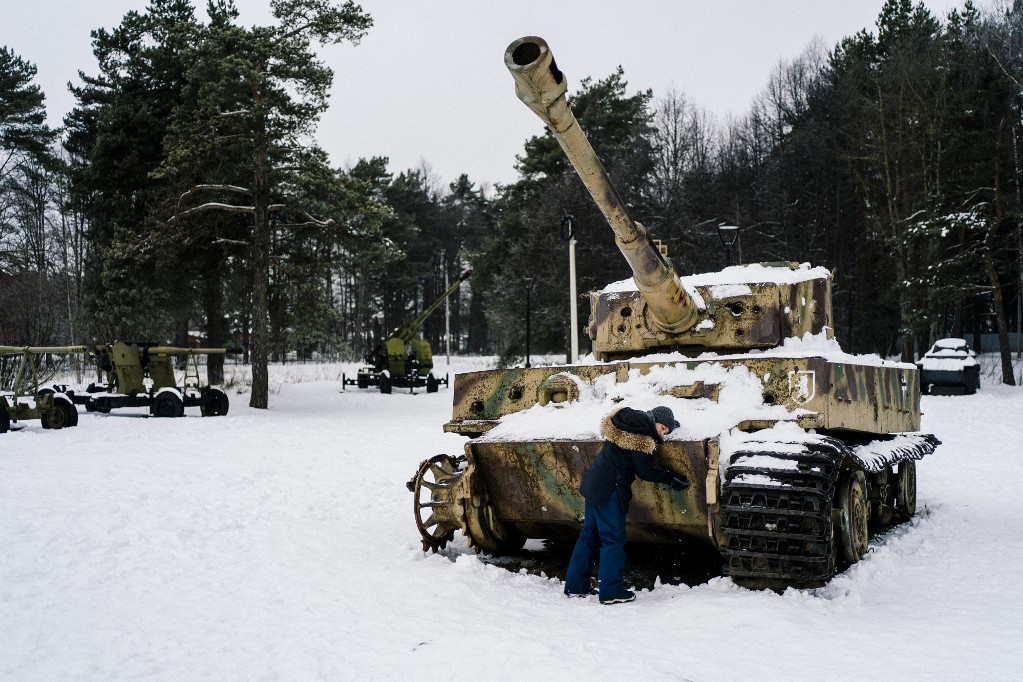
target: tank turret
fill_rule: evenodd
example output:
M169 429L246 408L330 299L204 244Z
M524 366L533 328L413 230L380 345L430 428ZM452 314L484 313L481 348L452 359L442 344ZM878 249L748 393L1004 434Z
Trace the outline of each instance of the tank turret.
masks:
M674 349L695 356L707 350L732 350L776 347L786 338L814 334L831 328L830 273L824 268L811 269L794 264L731 268L711 278L682 282L670 263L650 240L644 227L633 219L580 127L565 97L567 82L544 39L532 36L513 41L505 53L505 63L515 82L515 93L550 129L613 230L617 244L632 269L634 285L620 283L590 294L591 313L587 330L597 359L611 360Z

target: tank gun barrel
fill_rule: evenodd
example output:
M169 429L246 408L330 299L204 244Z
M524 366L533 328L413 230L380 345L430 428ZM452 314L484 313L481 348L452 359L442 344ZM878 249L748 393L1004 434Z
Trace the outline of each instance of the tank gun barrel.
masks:
M648 238L644 227L633 219L581 129L566 99L567 83L563 73L557 67L546 41L539 37L527 36L512 42L505 52L505 64L515 81L517 97L547 124L615 234L617 244L632 269L635 281L647 304L656 326L667 332L682 332L692 327L697 319L696 305L682 286L676 273Z

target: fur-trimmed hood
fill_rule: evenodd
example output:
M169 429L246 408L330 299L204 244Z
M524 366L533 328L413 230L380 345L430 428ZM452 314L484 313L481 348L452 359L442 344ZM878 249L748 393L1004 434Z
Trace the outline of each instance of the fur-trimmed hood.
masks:
M657 442L652 436L631 432L615 426L612 420L618 413L617 411L604 417L601 424L601 436L620 448L651 454L656 450Z

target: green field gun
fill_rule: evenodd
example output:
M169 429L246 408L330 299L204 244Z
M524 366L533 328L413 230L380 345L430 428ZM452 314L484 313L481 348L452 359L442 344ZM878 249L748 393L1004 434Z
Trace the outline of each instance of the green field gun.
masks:
M472 269L466 269L452 285L417 316L393 330L385 340L364 357L365 366L359 369L354 380L342 376L342 388L350 385L365 388L378 385L381 393L391 393L393 387L408 388L412 391L418 387L425 387L428 393L436 392L441 385L448 386L448 377L438 378L433 375L433 356L429 342L416 336L418 330L428 317L472 275Z
M76 426L78 422L78 412L69 396L52 388L40 388L40 367L42 356L47 354L62 355L85 353L87 349L83 346L0 346L0 362L6 363L12 361L16 363L9 385L0 387L0 434L12 429L12 423L38 419L44 429L57 429Z
M185 407L199 407L202 416L220 416L228 414L229 400L224 390L201 382L199 360L201 356L226 353L226 348L190 348L159 345L151 342L118 342L95 346L94 353L98 380L87 387L85 394L73 396L74 402L85 405L87 411L107 413L114 409L129 407L147 407L154 417L183 417ZM179 383L174 366L174 358L183 358L183 374Z

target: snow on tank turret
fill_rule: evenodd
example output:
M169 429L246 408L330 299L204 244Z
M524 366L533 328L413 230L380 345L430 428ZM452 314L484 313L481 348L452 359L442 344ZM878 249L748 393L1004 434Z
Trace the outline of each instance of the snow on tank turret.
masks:
M721 552L723 571L741 585L776 588L823 585L842 567L864 556L872 533L916 513L915 461L934 451L938 440L920 432L919 385L914 365L845 353L832 336L830 271L795 263L736 266L713 273L680 278L631 216L579 127L565 98L566 82L543 39L528 36L512 43L504 55L519 97L547 124L610 224L635 277L590 294L591 311L588 328L594 354L581 364L472 372L455 376L452 417L443 429L471 437L460 456L441 454L424 461L409 483L424 550L443 548L459 530L475 550L495 554L518 550L527 538L576 538L585 506L577 488L600 446L599 424L605 415L623 405L647 410L661 403L670 407L681 422L654 454L661 466L680 472L696 484L682 492L636 484L627 524L629 542L710 543Z

